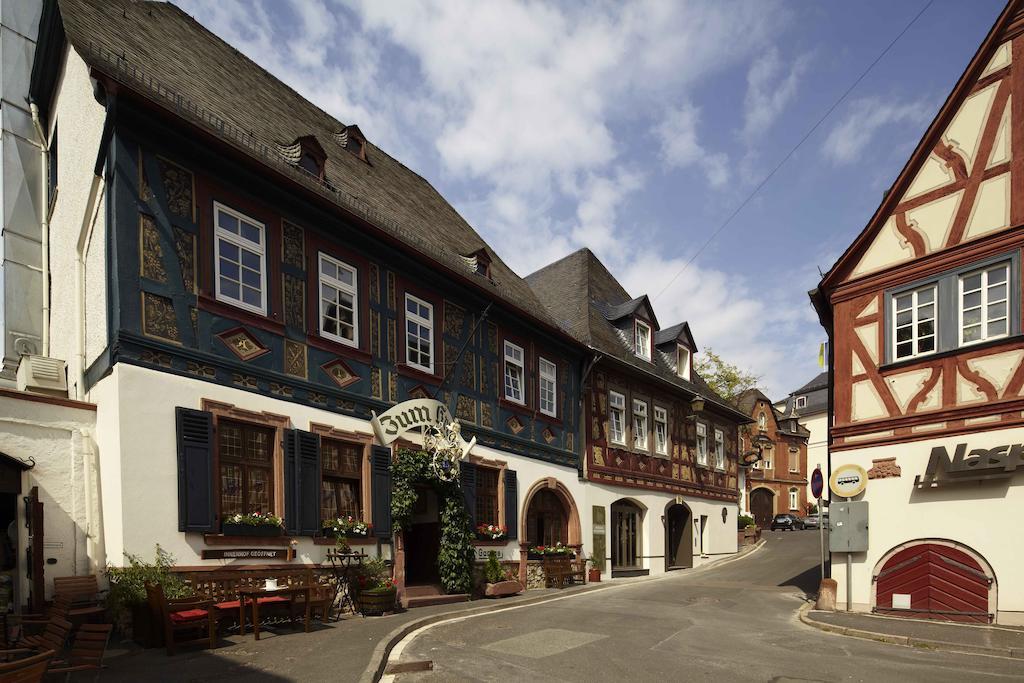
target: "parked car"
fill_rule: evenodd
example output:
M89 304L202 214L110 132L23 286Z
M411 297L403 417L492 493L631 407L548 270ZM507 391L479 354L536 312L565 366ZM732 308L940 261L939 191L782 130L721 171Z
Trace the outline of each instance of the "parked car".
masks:
M776 514L771 523L770 528L772 531L779 530L796 530L805 528L803 522L795 515L787 513Z
M815 513L802 518L801 521L805 529L806 528L813 528L817 529L819 525L818 521L818 517Z

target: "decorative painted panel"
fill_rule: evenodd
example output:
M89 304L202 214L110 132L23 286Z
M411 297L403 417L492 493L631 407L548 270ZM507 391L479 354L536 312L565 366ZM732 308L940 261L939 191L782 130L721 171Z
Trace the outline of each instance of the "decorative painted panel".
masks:
M285 359L284 370L286 374L306 379L308 371L307 368L307 347L302 343L286 339L284 343Z
M284 263L292 266L301 270L305 270L305 261L304 234L302 228L287 221L283 221L282 226L282 259Z
M181 342L174 306L171 299L148 292L142 292L142 328L144 333L150 336L177 343Z
M195 222L194 196L194 178L192 173L186 169L160 156L158 163L162 181L167 200L167 208L173 214Z
M191 293L196 293L196 264L195 235L175 226L173 229L175 248L180 267L184 291Z
M305 329L305 282L301 279L285 272L283 276L283 289L285 324L290 327L294 327L298 329Z
M167 275L163 261L163 251L159 233L154 218L144 213L139 213L139 226L141 250L140 268L142 276L160 283L167 283Z

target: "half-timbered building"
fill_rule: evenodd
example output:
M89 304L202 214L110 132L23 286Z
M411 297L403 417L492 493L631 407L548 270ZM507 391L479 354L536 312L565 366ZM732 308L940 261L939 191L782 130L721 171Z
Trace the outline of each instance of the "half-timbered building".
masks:
M747 506L744 511L750 514L761 528L769 528L774 514L791 513L802 517L807 511L807 449L809 432L795 415L784 416L764 393L757 389L751 389L741 393L736 402L741 411L752 418L753 423L742 428L740 435L740 453L759 450L761 458L745 470L743 499Z
M647 295L632 297L589 249L582 249L525 278L556 319L591 351L585 368L582 411L585 446L581 467L587 481L587 501L593 526L591 546L610 563L612 576L634 575L692 566L711 556L737 551L736 521L738 508L738 428L749 419L715 393L692 367L697 348L687 322L662 328Z
M833 556L832 571L839 588L839 605L886 614L977 621L1024 622L1024 555L1014 538L1024 499L1024 346L1021 335L1022 283L1020 260L1024 237L1024 2L1009 2L861 234L825 276L811 297L831 337L832 407L831 468L853 463L868 471L867 489L860 497L869 503L869 550L853 554L849 594L844 554Z
M461 486L473 523L505 526L505 536L484 545L512 561L527 544L582 544L577 430L582 346L554 322L531 290L427 181L379 148L357 125L335 120L170 4L126 1L61 0L45 4L30 91L47 137L54 179L49 214L49 356L66 366L70 397L96 407L94 492L101 497L101 515L89 534L93 565L122 564L126 553L150 557L157 542L184 566L223 567L223 549L258 545L279 561L318 563L334 540L321 537L322 521L349 515L373 526L370 536L349 543L394 561L397 584L437 583L438 501L425 489L407 534L392 534L389 471L393 451L374 442L370 418L409 398L439 398L478 443L461 469ZM227 518L254 510L283 516L286 536L257 540L223 533Z

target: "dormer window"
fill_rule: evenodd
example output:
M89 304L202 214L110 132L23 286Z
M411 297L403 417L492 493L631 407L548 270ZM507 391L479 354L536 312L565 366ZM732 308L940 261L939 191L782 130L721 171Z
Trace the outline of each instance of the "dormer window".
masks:
M799 396L795 398L795 407L798 409L806 407L807 403L807 396Z
M651 327L645 322L636 318L634 328L634 351L637 356L647 361L651 361Z
M302 154L297 165L307 171L314 176L321 177L323 172L322 167L313 156L313 155L307 152Z
M691 361L690 350L684 346L678 344L677 349L677 376L686 380L690 380L690 365Z
M348 151L360 159L366 162L365 138L357 126L351 125L333 134L336 141Z
M462 256L468 267L472 272L487 278L491 280L491 259L486 249L482 248L470 254Z
M278 150L284 160L290 165L300 168L321 181L325 179L325 166L327 155L323 148L314 136L304 136L297 139L290 145L278 145Z

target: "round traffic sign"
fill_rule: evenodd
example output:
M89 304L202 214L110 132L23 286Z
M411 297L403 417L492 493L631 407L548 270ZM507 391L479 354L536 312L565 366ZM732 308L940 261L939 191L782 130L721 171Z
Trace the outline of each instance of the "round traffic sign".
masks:
M830 478L830 489L837 497L852 498L865 490L868 479L867 473L862 466L854 464L844 464L834 469Z
M821 498L824 486L823 475L820 468L816 467L811 476L811 490L813 498Z

